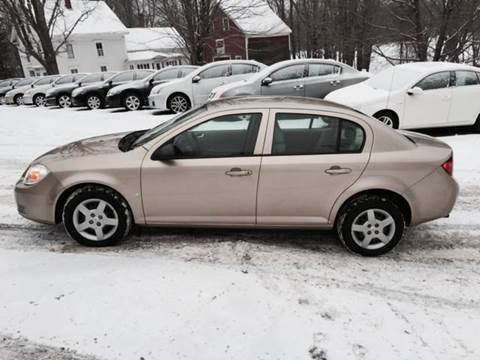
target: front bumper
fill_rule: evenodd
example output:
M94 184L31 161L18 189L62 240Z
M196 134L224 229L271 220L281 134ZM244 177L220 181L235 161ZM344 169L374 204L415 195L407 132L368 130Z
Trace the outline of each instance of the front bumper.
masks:
M87 106L85 94L78 94L80 95L72 96L72 106L75 107L83 107Z
M5 104L10 105L15 104L14 100L14 96L10 95L6 95L4 100Z
M23 104L26 105L32 105L34 104L33 99L33 95L29 95L27 94L23 96Z
M148 103L150 108L153 108L163 110L168 110L166 103L166 96L162 94L156 94L154 95L150 95L148 99Z
M50 96L45 99L46 101L46 106L57 106L58 104L57 105L57 100L56 96Z
M112 108L123 107L121 96L120 94L114 94L116 95L107 96L106 99L106 105L108 108Z
M52 174L50 174L38 184L31 186L24 185L21 179L18 181L15 187L15 198L17 206L17 210L20 215L30 220L42 223L51 224L55 224L55 203L57 191L60 187L59 183Z

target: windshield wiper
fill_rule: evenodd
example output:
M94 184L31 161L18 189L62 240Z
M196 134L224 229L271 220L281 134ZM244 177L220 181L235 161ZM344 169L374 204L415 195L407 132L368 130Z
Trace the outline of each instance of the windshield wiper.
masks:
M123 152L125 152L129 151L133 148L132 146L138 138L148 131L149 130L138 130L140 131L135 131L127 134L120 140L118 144L118 148Z

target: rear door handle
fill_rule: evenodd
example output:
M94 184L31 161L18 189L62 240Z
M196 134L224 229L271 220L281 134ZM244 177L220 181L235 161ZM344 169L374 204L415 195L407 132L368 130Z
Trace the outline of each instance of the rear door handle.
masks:
M343 168L339 166L333 166L328 169L324 172L330 175L337 175L348 174L352 172L352 169L348 168Z
M330 84L334 86L338 85L342 82L339 80L333 80L329 82L331 83Z
M225 174L232 177L236 177L249 176L253 174L253 171L248 169L243 169L235 167L235 168L230 169L230 170L225 172Z

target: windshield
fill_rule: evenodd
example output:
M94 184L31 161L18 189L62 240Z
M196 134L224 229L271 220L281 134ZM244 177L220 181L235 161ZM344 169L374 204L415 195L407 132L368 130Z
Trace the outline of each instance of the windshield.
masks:
M404 67L391 67L384 70L374 76L367 81L367 84L374 89L378 89L390 91L403 89L409 84L416 80L422 73L416 70Z
M172 118L149 130L141 136L134 142L132 147L137 147L142 145L148 142L165 133L171 129L186 122L194 117L200 113L206 111L206 105L196 108L184 113L178 115Z
M27 79L22 80L15 84L15 85L17 88L23 86L29 85L30 84L35 80L37 80L33 78L29 78Z
M10 80L6 80L4 81L0 81L0 87L2 87L9 86L11 82Z

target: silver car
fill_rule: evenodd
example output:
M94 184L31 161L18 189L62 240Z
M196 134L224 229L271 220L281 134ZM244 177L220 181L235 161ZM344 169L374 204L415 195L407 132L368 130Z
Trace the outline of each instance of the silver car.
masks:
M224 97L256 95L279 95L323 98L329 93L340 88L361 82L369 78L368 73L358 71L351 67L342 63L333 60L321 59L298 59L294 60L289 60L277 63L263 70L256 75L244 80L218 87L210 93L209 100L213 100Z

